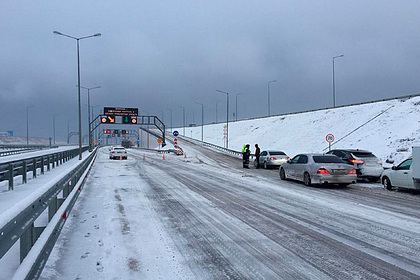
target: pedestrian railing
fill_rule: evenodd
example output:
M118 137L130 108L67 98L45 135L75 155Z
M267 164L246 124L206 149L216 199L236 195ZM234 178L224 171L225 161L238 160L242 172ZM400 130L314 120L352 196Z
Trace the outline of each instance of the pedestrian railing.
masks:
M6 212L3 219L0 214L0 258L3 258L6 254L18 240L20 243L20 258L21 264L12 279L38 279L52 250L62 228L80 192L92 165L96 154L96 149L87 158L80 162L77 167L73 169L63 176L52 180L44 187L47 190L38 196L36 195L19 203L19 209L12 209L8 212L17 213L10 218L10 213ZM35 221L48 207L48 224L44 227L38 227L34 225ZM62 155L58 155L43 157L44 163L49 160L56 163L70 156L64 151Z
M0 151L0 157L8 156L10 155L19 154L32 151L34 150L30 148L22 148L16 149L16 148L14 149Z
M29 172L32 173L32 177L35 178L37 177L37 169L40 169L41 174L44 174L45 170L50 172L50 169L67 161L79 155L79 149L75 147L75 149L53 153L41 156L32 157L24 159L12 161L5 162L0 164L0 182L3 181L8 180L8 189L13 191L14 187L14 181L16 176L22 176L22 184L27 183L28 176L27 176ZM82 152L86 151L89 147L82 147Z

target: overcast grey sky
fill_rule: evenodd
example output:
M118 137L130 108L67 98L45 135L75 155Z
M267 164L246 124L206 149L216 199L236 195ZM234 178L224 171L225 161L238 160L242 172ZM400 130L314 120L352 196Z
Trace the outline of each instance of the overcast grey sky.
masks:
M215 121L216 102L220 100L218 121L226 119L226 96L215 91L219 89L230 93L230 112L234 113L236 93L244 93L238 97L238 118L267 116L267 82L276 79L276 83L271 83L271 113L276 114L332 106L332 57L343 53L344 57L335 60L337 105L418 93L420 92L420 0L360 0L356 1L318 0L283 1L279 0L237 1L199 1L195 0L173 1L112 1L104 0L42 1L0 0L0 106L1 114L0 131L14 130L15 135L26 135L26 107L34 105L29 111L31 136L52 137L52 116L56 113L57 139L66 140L68 120L72 131L77 131L77 61L75 40L53 34L54 30L76 37L88 36L100 32L102 36L80 41L81 85L87 87L102 86L91 92L91 105L95 106L95 116L103 106L136 107L142 112L160 116L164 113L164 122L169 125L171 107L174 126L182 123L182 106L186 107L187 123L201 123L201 107L194 102L204 103L205 122ZM87 93L82 90L83 118L83 129L86 130Z

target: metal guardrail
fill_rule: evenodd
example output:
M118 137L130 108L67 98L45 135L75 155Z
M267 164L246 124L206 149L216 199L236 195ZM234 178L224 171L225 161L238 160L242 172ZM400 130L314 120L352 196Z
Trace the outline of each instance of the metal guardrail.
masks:
M217 145L192 138L191 138L187 136L177 136L179 137L185 141L188 141L198 143L202 145L214 148L225 152L232 155L241 157L242 156L242 152L241 151L237 151L225 148ZM170 139L169 141L173 143L172 139L171 141Z
M13 245L19 240L20 242L20 257L21 263L29 262L22 266L24 271L17 271L18 276L15 275L14 279L38 279L49 256L68 215L74 204L80 192L97 152L96 148L93 153L68 174L52 183L49 189L31 202L27 204L25 208L5 225L0 228L0 258L2 258ZM45 227L35 227L34 222L48 207L48 225ZM39 243L35 243L41 235L47 235ZM36 250L30 250L37 245Z
M19 154L32 151L34 150L30 148L21 148L19 149L14 149L2 151L0 151L0 157L8 156L10 155Z
M52 148L56 148L59 146L57 145L51 145L53 146L48 145L44 145L40 144L41 145L32 144L28 145L24 144L0 144L0 148L3 149L15 149L24 148L35 149Z
M42 174L44 174L45 170L50 171L50 169L71 159L74 157L79 155L79 150L80 149L76 148L71 150L53 153L41 156L38 156L19 160L11 161L4 163L0 164L0 182L5 180L9 180L9 190L14 190L14 177L21 175L22 177L22 183L27 183L27 173L31 171L34 179L37 175L37 169L40 168ZM86 151L89 147L82 147L82 152Z

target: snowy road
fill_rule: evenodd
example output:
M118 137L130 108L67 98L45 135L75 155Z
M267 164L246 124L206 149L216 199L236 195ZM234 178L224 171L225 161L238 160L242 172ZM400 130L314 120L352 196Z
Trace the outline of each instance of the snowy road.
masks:
M420 279L420 196L402 192L387 192L378 188L307 187L299 183L279 180L276 170L242 170L240 161L198 146L182 143L189 158L167 154L164 161L160 155L131 149L128 161L109 161L106 148L101 150L85 187L73 211L45 268L41 279L332 279Z

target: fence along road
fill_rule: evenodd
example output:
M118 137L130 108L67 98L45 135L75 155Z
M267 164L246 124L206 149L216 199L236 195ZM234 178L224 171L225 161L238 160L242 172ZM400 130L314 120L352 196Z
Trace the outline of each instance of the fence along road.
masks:
M79 149L75 149L73 162L62 166L61 171L53 176L46 176L47 182L43 179L37 179L30 183L35 186L38 180L46 183L37 189L28 189L32 192L20 192L22 195L20 200L15 202L7 209L3 209L0 215L0 258L3 258L13 245L20 240L20 260L22 263L19 267L17 274L21 275L15 279L36 279L36 274L38 276L61 229L68 214L76 200L87 173L96 154L96 150L81 162L77 158ZM72 151L65 151L30 159L39 162L48 163L54 167L66 161ZM45 227L36 227L35 222L42 213L47 209L48 220L49 224ZM15 201L17 197L13 196L14 190L4 194L2 199L8 199L11 194ZM36 242L41 235L45 237L40 242ZM35 245L38 250L30 251ZM52 160L41 160L46 157ZM12 201L7 201L9 205Z

